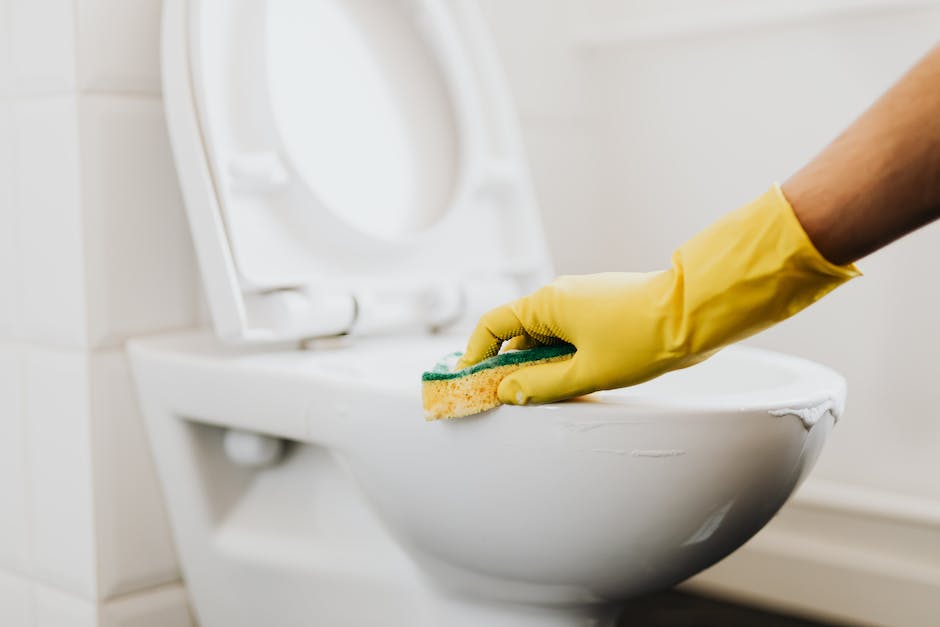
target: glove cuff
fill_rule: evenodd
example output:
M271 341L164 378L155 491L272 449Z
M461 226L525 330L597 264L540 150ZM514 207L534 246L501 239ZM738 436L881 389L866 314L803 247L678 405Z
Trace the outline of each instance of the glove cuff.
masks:
M775 182L765 196L773 196L773 200L767 200L773 203L781 215L780 220L786 223L785 230L795 246L812 266L821 274L826 274L835 278L841 278L843 282L862 275L861 271L852 263L840 266L829 261L820 253L811 240L797 217L795 212L779 184Z
M671 297L681 314L674 329L676 345L689 355L711 351L754 334L800 311L843 283L861 274L853 264L838 266L825 259L813 245L779 186L775 184L770 190L752 202L720 219L679 248L673 255L674 288Z

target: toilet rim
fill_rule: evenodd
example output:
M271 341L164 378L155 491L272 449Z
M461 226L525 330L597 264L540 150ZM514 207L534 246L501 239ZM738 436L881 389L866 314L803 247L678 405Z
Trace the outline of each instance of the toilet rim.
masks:
M774 412L785 410L791 411L825 407L837 419L844 408L846 389L845 379L831 368L799 357L750 346L733 346L725 349L708 360L686 370L675 371L638 386L598 392L574 401L629 409L643 409L681 410L698 414L763 411ZM774 368L792 375L792 379L784 383L710 395L680 396L659 395L654 398L641 392L650 387L658 387L672 378L685 376L694 377L718 363L737 359L754 361L758 367Z
M847 389L844 377L828 367L806 359L756 347L739 345L726 348L705 361L692 367L667 373L653 380L633 386L596 392L560 402L519 407L504 405L474 417L437 421L441 425L480 420L517 420L525 415L545 419L555 414L576 415L597 415L612 419L621 418L625 420L654 415L663 420L718 417L758 412L797 416L808 429L827 412L837 420L844 408ZM379 376L370 376L367 369L350 378L330 369L362 359L381 373L391 368L387 361L414 351L419 357L451 344L452 340L426 339L430 348L419 347L421 338L375 338L352 348L344 356L341 351L335 361L327 358L328 368L308 376L320 376L338 386L355 386L358 390L408 403L417 403L416 394L420 372L404 369L414 377L403 377L393 382Z
M847 388L845 378L833 369L808 359L753 346L732 345L693 367L670 372L638 385L603 391L559 402L521 407L504 405L474 417L437 421L444 425L513 413L602 412L631 416L680 410L683 416L706 415L814 407L831 400L834 415L843 410ZM133 340L130 344L133 351L144 347L148 353L162 355L182 364L212 362L220 368L243 370L252 377L264 376L279 380L300 378L301 388L322 387L350 397L365 393L397 404L420 405L420 372L465 339L462 334L381 336L353 340L337 338L332 347L302 351L291 347L230 347L203 330L173 335Z
M634 424L638 430L666 430L703 423L730 428L763 416L767 427L779 423L778 417L810 429L829 415L837 419L845 400L845 380L827 367L802 359L751 347L731 347L693 368L671 373L645 384L558 403L526 406L502 406L476 416L432 422L424 421L420 395L420 369L453 343L453 337L376 338L329 351L231 347L204 330L135 339L128 343L128 351L138 373L145 372L153 385L146 390L150 400L182 421L319 445L353 454L358 440L388 436L407 446L466 446L475 449L500 436L518 441L537 434L557 440L559 427L594 429L596 422ZM768 383L738 394L665 395L661 390L683 383L681 377L712 375L726 376L730 374L763 371ZM409 361L392 377L376 376L387 370L389 356ZM351 369L350 364L369 364L369 371ZM727 361L724 373L715 369ZM620 430L624 437L634 429Z

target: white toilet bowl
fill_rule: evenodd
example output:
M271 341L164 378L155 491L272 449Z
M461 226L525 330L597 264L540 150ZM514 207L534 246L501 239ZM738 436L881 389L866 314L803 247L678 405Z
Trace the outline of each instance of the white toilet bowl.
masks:
M553 405L499 408L480 416L426 424L420 404L420 373L461 346L480 312L543 284L553 274L511 105L492 44L473 0L164 0L162 72L167 124L214 331L137 340L130 345L132 365L189 593L201 627L541 627L604 624L619 600L680 581L731 552L769 520L812 465L844 399L843 379L821 366L779 354L731 348L699 366L632 388Z
M422 418L418 384L421 369L461 341L456 337L378 338L310 351L231 349L202 333L136 341L129 350L193 603L204 626L295 625L501 625L600 625L617 601L677 583L727 555L755 533L774 515L812 466L845 396L844 381L834 371L804 360L749 348L730 348L701 365L636 387L546 406L504 407L476 417L427 424ZM224 453L224 433L231 429L284 439L288 444L282 459L252 468Z

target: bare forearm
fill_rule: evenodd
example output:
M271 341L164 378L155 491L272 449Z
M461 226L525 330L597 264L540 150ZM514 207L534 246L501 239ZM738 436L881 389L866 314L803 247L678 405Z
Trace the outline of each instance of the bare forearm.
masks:
M818 250L832 263L843 264L857 260L940 216L940 46L937 46L818 156L783 184L783 190L802 225Z

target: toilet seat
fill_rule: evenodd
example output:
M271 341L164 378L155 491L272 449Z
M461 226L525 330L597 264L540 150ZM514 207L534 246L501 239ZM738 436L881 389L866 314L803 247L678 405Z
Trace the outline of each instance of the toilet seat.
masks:
M440 327L459 319L471 319L489 307L530 290L550 277L550 262L506 87L480 18L471 3L460 0L391 0L379 3L356 0L269 0L233 3L222 0L192 0L165 20L162 68L167 125L216 333L224 339L239 342L275 342L346 333L356 334L410 327ZM373 208L386 200L401 213L400 224Z

